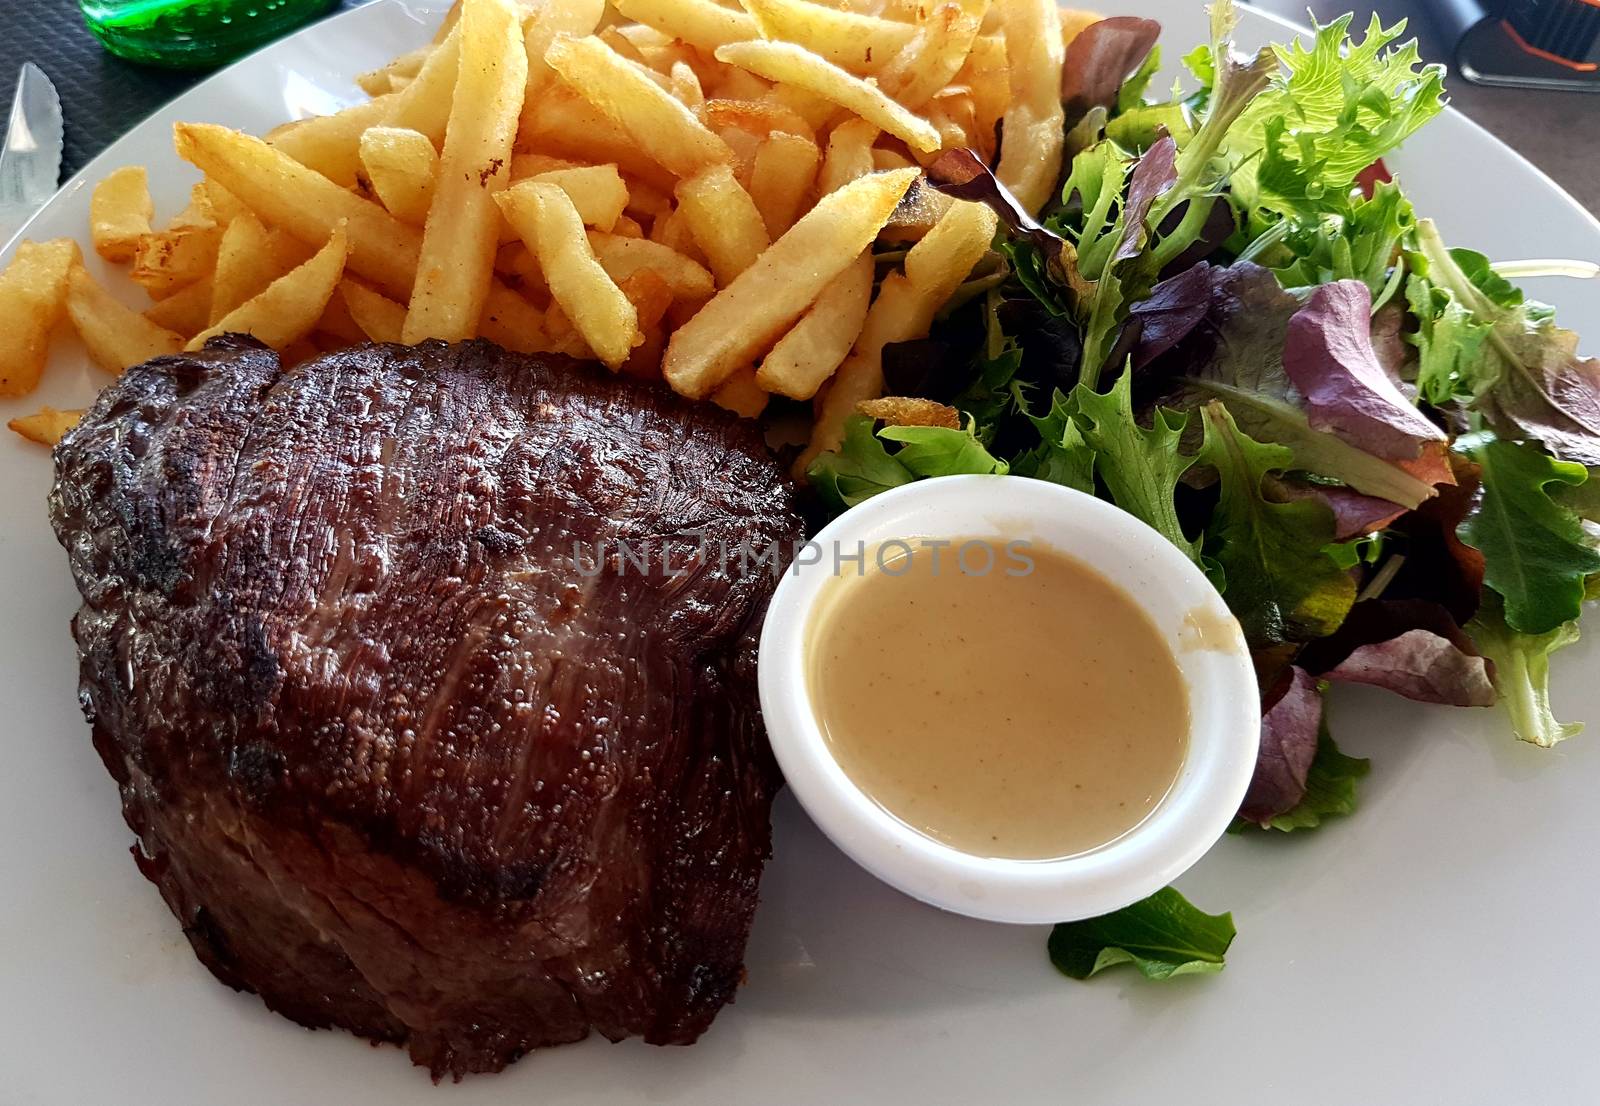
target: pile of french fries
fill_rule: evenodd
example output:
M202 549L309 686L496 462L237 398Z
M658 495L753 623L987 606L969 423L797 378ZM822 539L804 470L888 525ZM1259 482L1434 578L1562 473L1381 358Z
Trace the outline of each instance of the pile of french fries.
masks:
M195 349L220 332L249 332L289 362L363 342L485 337L513 350L587 357L754 418L774 394L815 404L807 459L838 444L845 418L883 392L883 346L925 336L937 312L993 266L994 216L982 205L949 199L925 185L920 170L946 148L967 147L993 162L1000 178L1029 209L1042 207L1061 175L1061 71L1066 41L1097 16L1061 11L1048 0L740 0L457 0L433 43L357 79L371 99L336 114L291 122L260 138L214 125L178 124L175 149L204 175L185 209L157 230L144 167L118 168L93 189L90 240L100 257L122 264L152 302L143 312L127 306L86 272L75 242L24 243L0 280L0 395L26 395L43 372L51 328L67 316L96 364L113 373L157 355ZM11 423L23 435L53 442L77 414L47 410Z

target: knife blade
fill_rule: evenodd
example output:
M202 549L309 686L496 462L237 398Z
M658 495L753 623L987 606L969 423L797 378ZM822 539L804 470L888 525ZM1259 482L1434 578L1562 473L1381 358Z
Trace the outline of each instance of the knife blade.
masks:
M64 140L60 99L52 83L38 66L30 62L22 65L3 143L0 147L0 244L6 244L22 226L57 190Z

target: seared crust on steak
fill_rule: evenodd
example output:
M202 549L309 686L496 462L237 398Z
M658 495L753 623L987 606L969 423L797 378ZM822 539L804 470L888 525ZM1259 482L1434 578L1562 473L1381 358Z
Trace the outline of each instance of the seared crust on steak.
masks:
M58 446L51 514L84 601L73 625L81 656L81 700L103 759L120 786L139 864L177 915L201 960L220 978L300 1022L402 1043L437 1075L497 1070L530 1049L600 1034L692 1043L734 992L769 841L769 805L777 780L757 715L754 638L774 580L696 552L799 540L792 488L750 422L563 358L515 356L483 342L359 347L281 370L275 353L235 336L127 371ZM620 539L637 560L613 555Z

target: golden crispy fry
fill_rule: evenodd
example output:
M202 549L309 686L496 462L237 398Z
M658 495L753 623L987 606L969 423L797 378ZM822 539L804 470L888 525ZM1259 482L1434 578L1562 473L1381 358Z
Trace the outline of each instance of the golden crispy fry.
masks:
M1105 18L1101 13L1086 10L1062 8L1060 12L1063 46L1070 45L1071 41L1093 24Z
M157 325L125 305L97 283L81 265L74 265L70 273L66 307L70 318L92 360L102 369L115 374L159 355L178 353L183 347L183 337Z
M758 386L756 372L751 366L744 366L733 373L709 397L712 403L746 418L756 418L762 413L768 402L768 394Z
M702 266L706 264L706 259L696 243L685 214L681 209L675 209L665 217L658 219L652 227L650 240L666 246L676 252L689 258Z
M95 185L90 201L90 225L93 248L102 257L110 261L125 262L132 259L141 238L151 233L154 209L148 188L146 168L142 166L126 166L113 171Z
M145 318L159 327L174 332L186 340L210 325L210 314L213 297L213 279L203 279L184 287L171 295L152 304L143 314Z
M253 214L247 213L231 221L224 233L218 251L215 273L213 277L211 306L206 325L216 324L240 305L257 295L286 271L278 266L271 250L268 232Z
M930 399L900 396L861 401L857 405L858 412L891 425L900 426L923 426L960 429L961 423L959 411L955 408Z
M655 380L660 378L660 362L665 346L665 335L662 320L673 302L672 290L663 279L650 269L641 269L619 282L619 287L634 306L643 339L620 369L624 374L638 378Z
M836 373L822 401L809 446L795 463L801 473L818 454L836 448L842 439L844 423L862 401L877 398L883 390L882 351L886 344L925 337L935 314L989 248L997 224L993 212L979 203L957 202L933 230L908 251L904 273L891 273L881 284L855 348Z
M917 164L897 150L878 147L874 147L871 151L871 156L874 169L878 171L903 168L915 168Z
M727 43L759 38L756 21L749 15L709 0L613 0L613 6L624 16L705 51L711 51Z
M799 400L811 399L849 354L863 327L871 298L875 266L870 251L865 251L825 287L814 304L762 359L756 378L764 390Z
M454 0L443 19L440 26L436 32L433 40L436 45L443 43L454 31L459 21L464 0Z
M573 160L536 153L518 153L513 156L511 167L511 179L513 183L555 170L581 168L583 163Z
M693 398L704 398L742 365L749 364L804 312L833 278L867 248L917 173L905 171L868 175L828 195L671 337L663 366L664 377L676 391Z
M749 191L770 234L780 236L791 227L812 190L822 155L815 142L796 134L779 132L769 136L758 148L751 169Z
M978 138L986 144L992 154L994 128L1009 105L1011 97L1011 80L1004 39L996 35L980 35L975 41L965 63L954 79L953 85L970 91L977 120Z
M416 272L421 235L369 200L361 199L256 138L213 125L179 123L174 130L179 155L217 179L269 225L283 229L304 242L325 242L342 221L347 224L351 270L372 281L389 296L409 297Z
M707 299L714 294L714 284L711 272L691 258L662 243L646 239L590 232L588 236L591 248L603 268L620 285L642 269L652 271L666 283L675 297L682 299Z
M482 336L514 352L525 353L557 351L545 334L545 318L534 305L499 281L493 281L478 326Z
M368 338L365 331L355 319L343 294L343 287L347 282L342 280L335 287L323 312L314 325L313 332L315 339L329 341L332 349L340 349L366 342Z
M537 257L554 301L560 306L598 357L613 369L619 368L639 339L636 310L594 256L577 210L561 188L549 183L527 182L498 197L503 213Z
M59 410L45 405L35 414L17 417L8 421L7 427L27 440L52 448L71 429L75 426L84 413L82 409Z
M547 62L580 94L630 134L640 149L671 173L684 178L712 165L730 163L734 158L726 143L702 124L689 109L595 37L579 39L558 38L545 55Z
M400 342L405 315L405 307L364 284L346 277L339 285L339 291L351 317L368 339L374 342Z
M635 180L629 181L624 180L627 193L626 213L641 222L654 225L654 221L670 214L673 209L673 201L669 195L644 182Z
M1061 73L1064 58L1059 9L1054 0L1000 0L999 15L1004 32L1011 75L1012 102L1004 114L1001 159L996 174L1028 212L1035 213L1051 198L1061 171L1064 147L1064 114L1060 99Z
M556 84L556 73L545 60L545 54L559 36L582 37L596 32L605 17L605 0L538 0L526 21L525 49L528 60L527 102L531 103ZM638 49L632 48L635 57Z
M628 206L629 192L614 163L595 166L549 170L530 178L535 181L555 184L567 193L586 225L604 231L610 231Z
M735 177L743 185L747 183L761 139L755 134L741 128L732 126L723 126L718 132L734 154L732 166Z
M390 90L392 78L398 77L410 79L415 77L433 49L431 45L416 49L393 59L385 65L358 75L355 79L356 84L373 97L377 97Z
M814 138L814 129L805 118L789 107L772 101L733 100L717 98L706 101L703 107L703 117L708 125L715 129L731 126L758 136L765 137L775 132L784 132L810 139Z
M713 166L694 177L681 181L676 191L677 198L697 242L708 259L719 284L728 285L770 245L767 229L753 199L740 185L727 165Z
M595 355L559 304L552 303L544 318L546 340L549 346L549 352L561 353L580 360L593 359Z
M643 239L647 237L643 227L636 220L624 215L618 218L613 229L614 233L621 236Z
M527 82L527 65L517 12L508 0L466 0L462 13L460 73L442 152L433 202L427 217L404 333L407 344L427 338L457 340L473 336L488 293L500 224L493 199L509 182L509 165Z
M442 146L459 72L461 31L456 25L431 52L414 79L400 92L396 94L386 118L380 121L389 126L417 131L427 136L436 147Z
M352 106L332 115L310 117L283 125L268 133L268 142L300 163L319 172L342 187L356 186L360 167L359 146L361 135L367 128L383 123L391 114L396 98L393 94L386 94L376 99Z
M891 58L877 74L878 84L902 105L914 110L920 109L939 91L949 84L963 66L982 25L991 0L940 0L919 24L910 43Z
M663 190L670 190L676 179L652 159L633 138L610 118L568 86L557 83L536 102L526 105L519 133L519 143L540 153L559 155L580 164L614 163L631 177L642 179Z
M390 214L412 226L423 226L431 205L438 171L438 154L431 141L421 132L386 126L373 126L360 136L359 155L364 176L379 200Z
M144 236L136 249L130 277L144 288L153 299L161 299L196 281L208 276L214 269L223 231L216 225L207 223L200 225L183 225Z
M719 48L715 55L718 60L739 66L767 79L801 87L844 107L919 150L930 152L940 149L941 136L928 122L895 102L874 85L792 43L763 41L734 43Z
M214 325L192 338L183 348L190 350L199 350L211 336L224 333L248 333L274 349L282 350L311 333L321 317L344 272L349 249L346 233L340 227L333 234L326 245L306 263L276 280L256 296L242 304Z
M211 223L224 227L235 218L249 211L248 207L236 196L215 180L206 178L193 188L194 204L209 214Z
M21 396L33 391L47 363L49 334L61 317L68 297L69 274L82 258L77 242L62 238L39 243L25 241L19 244L11 262L0 275L0 396Z
M859 73L871 73L889 63L893 57L908 46L917 30L908 24L805 0L742 0L766 38L794 43L835 64Z
M832 192L858 178L874 171L872 147L880 132L876 126L865 120L852 117L836 127L829 138L827 151L818 184L819 192L824 195Z
M699 80L692 67L683 61L675 61L671 65L669 72L670 82L670 90L684 105L692 110L700 109L705 101L705 95Z

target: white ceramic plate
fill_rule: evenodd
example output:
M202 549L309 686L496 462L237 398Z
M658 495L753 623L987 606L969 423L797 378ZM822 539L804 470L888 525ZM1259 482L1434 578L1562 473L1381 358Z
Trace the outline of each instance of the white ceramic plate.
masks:
M1378 692L1337 694L1332 727L1344 748L1374 760L1358 815L1305 836L1226 838L1180 885L1201 906L1233 911L1240 931L1224 974L1152 985L1123 970L1084 984L1061 979L1044 958L1045 929L992 926L939 913L887 889L837 853L784 796L748 959L749 985L693 1049L593 1041L528 1057L505 1073L438 1090L394 1048L372 1048L343 1032L308 1033L216 983L197 963L154 890L133 868L114 786L92 749L75 701L76 662L66 623L78 602L43 510L51 470L42 450L3 433L0 437L0 698L9 716L0 801L0 1103L11 1106L483 1103L1037 1103L1582 1103L1600 1101L1595 931L1600 899L1593 858L1600 831L1600 731L1548 752L1513 743L1498 712L1422 707ZM428 4L381 0L272 46L201 85L127 135L63 190L27 230L30 237L85 236L89 182L120 163L147 163L162 218L182 207L192 175L170 152L175 119L212 120L255 131L359 98L349 77L425 40ZM1600 257L1600 227L1537 171L1464 119L1447 114L1392 160L1422 211L1436 217L1449 241L1506 257ZM85 402L100 379L66 339L40 394L0 405L0 417ZM1559 655L1555 691L1564 716L1600 721L1599 651L1590 642ZM1108 6L1162 18L1173 58L1205 36L1198 0L1121 0ZM1533 292L1558 304L1565 322L1600 346L1600 283L1534 282ZM1283 26L1247 13L1245 42L1284 36Z

